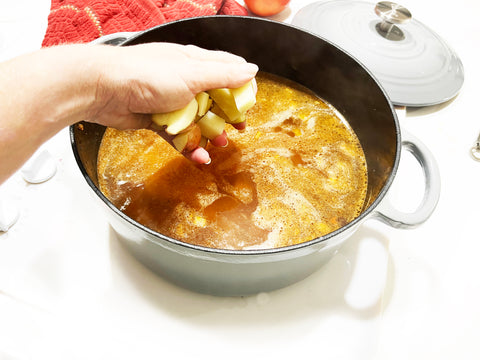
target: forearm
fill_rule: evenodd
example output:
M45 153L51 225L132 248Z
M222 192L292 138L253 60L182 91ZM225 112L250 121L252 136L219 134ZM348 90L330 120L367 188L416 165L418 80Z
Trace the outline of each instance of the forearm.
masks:
M68 46L41 50L1 64L0 66L0 183L21 166L34 152L39 146L64 127L83 119L89 116L88 111L94 108L96 85L97 80L93 77L89 78L84 74L97 74L92 69L95 65L87 56L82 47L74 46Z

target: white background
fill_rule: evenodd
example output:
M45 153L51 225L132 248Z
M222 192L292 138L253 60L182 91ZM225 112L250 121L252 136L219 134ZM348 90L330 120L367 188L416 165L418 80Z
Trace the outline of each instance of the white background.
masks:
M411 230L397 230L372 220L365 222L330 262L308 278L285 289L243 298L219 298L193 293L170 284L144 268L119 244L81 176L73 159L66 129L43 146L53 155L58 167L57 174L48 182L28 186L18 173L0 187L0 197L20 208L20 219L8 232L0 233L0 359L127 359L172 358L179 359L262 358L391 359L480 359L480 306L480 164L468 154L480 131L478 105L480 93L479 47L480 26L477 20L480 4L477 0L405 0L400 3L408 8L415 18L434 30L455 49L465 67L465 83L458 97L444 105L419 109L407 109L406 117L400 118L402 127L417 136L434 153L440 168L442 187L440 202L432 217L421 227ZM46 0L18 0L0 2L0 61L39 48L46 28L50 3ZM400 209L414 210L422 196L423 180L418 166L406 152L390 195ZM290 23L293 14L311 1L292 0L289 9L274 18Z

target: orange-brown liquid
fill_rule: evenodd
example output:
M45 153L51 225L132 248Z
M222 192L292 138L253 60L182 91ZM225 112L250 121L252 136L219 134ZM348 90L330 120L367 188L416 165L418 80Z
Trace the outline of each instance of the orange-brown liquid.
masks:
M125 131L107 129L99 153L98 169L100 189L118 208L140 223L163 234L182 241L203 246L226 249L272 248L296 244L319 237L337 229L354 219L362 211L367 185L366 161L361 146L354 132L332 107L305 89L291 82L262 72L257 77L257 103L247 114L247 130L240 132L229 129L229 145L225 148L207 147L213 162L208 165L197 165L185 159L155 133L147 130Z

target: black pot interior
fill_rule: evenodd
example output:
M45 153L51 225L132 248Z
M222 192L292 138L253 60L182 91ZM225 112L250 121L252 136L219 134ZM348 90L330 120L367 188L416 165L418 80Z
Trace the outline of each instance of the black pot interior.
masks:
M133 45L152 42L171 42L183 44L193 44L207 49L228 51L243 57L248 61L257 64L261 70L285 77L306 86L332 105L341 113L354 129L362 145L367 160L368 174L368 189L365 210L382 197L388 188L398 165L399 151L399 130L394 111L386 95L368 71L355 60L337 47L319 37L285 24L256 18L246 17L214 16L189 19L166 24L146 31L127 41L124 45ZM104 130L101 126L87 123L71 127L72 146L82 172L88 176L92 186L98 184L96 171L98 150Z

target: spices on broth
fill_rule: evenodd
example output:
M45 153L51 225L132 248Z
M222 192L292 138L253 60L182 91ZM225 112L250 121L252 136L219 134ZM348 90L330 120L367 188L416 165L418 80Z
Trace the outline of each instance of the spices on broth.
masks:
M300 85L274 75L261 72L257 75L257 104L246 113L247 127L243 132L229 131L229 146L224 148L208 147L212 162L208 165L198 165L187 160L155 133L148 130L119 131L110 128L106 131L99 151L98 168L100 189L115 206L138 222L158 232L181 241L202 246L225 249L257 249L281 247L305 242L327 234L343 226L359 215L362 210L367 190L367 176L366 161L360 144L353 130L334 108Z

